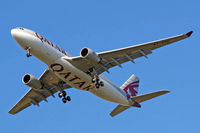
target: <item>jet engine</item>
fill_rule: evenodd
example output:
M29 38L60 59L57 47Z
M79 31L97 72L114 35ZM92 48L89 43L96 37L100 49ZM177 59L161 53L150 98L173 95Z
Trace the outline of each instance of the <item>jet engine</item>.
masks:
M100 63L102 60L102 58L97 55L94 51L88 48L83 48L80 52L81 57L86 59L92 62L93 63Z
M41 89L42 87L42 85L40 81L32 75L31 74L27 74L23 76L22 80L24 84L32 88L37 89Z

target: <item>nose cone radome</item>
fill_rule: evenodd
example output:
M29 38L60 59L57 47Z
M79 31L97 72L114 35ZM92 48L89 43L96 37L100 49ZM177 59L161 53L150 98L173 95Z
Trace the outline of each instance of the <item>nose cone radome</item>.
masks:
M20 34L20 31L16 28L15 28L11 30L11 34L13 37L17 42L20 42L21 38L22 38Z
M13 37L17 42L17 43L21 45L24 41L24 33L21 29L17 28L15 28L11 30L11 34Z
M11 34L15 39L15 37L17 34L17 29L13 29L11 30Z

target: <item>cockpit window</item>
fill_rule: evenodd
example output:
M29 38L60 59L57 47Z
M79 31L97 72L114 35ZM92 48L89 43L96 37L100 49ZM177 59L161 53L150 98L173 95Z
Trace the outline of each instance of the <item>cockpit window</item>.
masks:
M28 33L35 36L35 32L31 30L25 28L19 27L17 27L18 30Z
M20 30L24 30L24 28L19 27Z

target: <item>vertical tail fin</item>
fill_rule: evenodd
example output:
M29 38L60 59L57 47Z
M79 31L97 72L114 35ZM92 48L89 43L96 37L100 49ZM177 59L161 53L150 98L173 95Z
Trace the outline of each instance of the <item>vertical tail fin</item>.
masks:
M126 92L128 98L132 97L137 96L138 92L139 84L139 78L134 75L132 75L120 88L124 91Z

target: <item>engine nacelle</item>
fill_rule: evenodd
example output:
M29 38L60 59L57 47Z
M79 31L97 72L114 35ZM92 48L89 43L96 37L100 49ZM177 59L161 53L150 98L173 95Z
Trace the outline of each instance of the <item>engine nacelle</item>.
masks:
M83 48L80 52L81 57L86 59L92 62L93 63L100 63L102 60L102 58L97 55L94 51L88 48Z
M22 78L23 83L28 86L35 89L41 89L42 87L42 85L40 81L32 75L31 74L27 74L23 76L25 77Z

